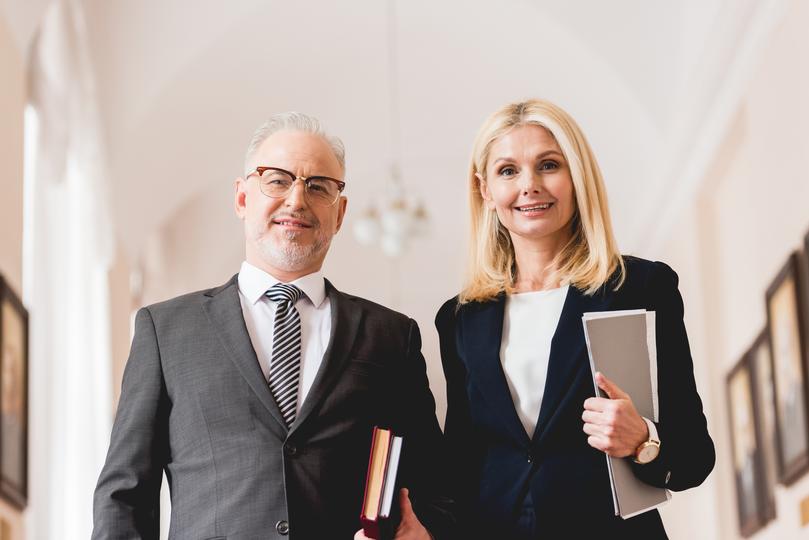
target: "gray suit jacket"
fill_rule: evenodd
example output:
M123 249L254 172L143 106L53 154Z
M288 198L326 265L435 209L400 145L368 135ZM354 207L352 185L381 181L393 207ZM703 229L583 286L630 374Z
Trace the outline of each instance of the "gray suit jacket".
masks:
M135 335L125 373L108 455L94 495L94 539L157 538L159 527L159 492L162 474L165 470L172 498L171 539L350 539L358 528L373 425L388 426L405 437L400 473L403 485L410 488L416 514L437 538L452 537L453 521L442 473L445 456L441 432L435 417L433 397L429 390L418 328L413 320L366 300L341 293L326 281L332 308L332 335L319 372L294 424L288 431L262 373L245 326L235 276L221 288L193 293L141 309L137 314Z

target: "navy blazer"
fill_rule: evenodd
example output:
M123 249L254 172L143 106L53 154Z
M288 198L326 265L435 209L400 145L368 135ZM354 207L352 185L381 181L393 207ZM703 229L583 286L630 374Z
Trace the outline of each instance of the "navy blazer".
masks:
M656 310L659 410L657 429L662 442L659 457L648 465L632 465L638 477L649 484L678 491L700 485L714 467L715 453L695 384L692 361L683 318L683 305L676 273L664 264L626 256L626 281L616 292L610 284L589 296L571 285L552 341L545 389L534 435L530 439L518 418L499 358L505 305L505 294L491 301L458 305L457 296L443 304L436 317L447 390L448 404L445 433L454 461L453 475L457 501L466 509L467 538L516 538L516 524L524 504L532 505L536 516L536 538L579 537L589 533L624 538L665 538L665 531L656 509L626 520L615 516L605 454L589 446L581 418L584 400L595 395L583 331L582 313L595 311L637 309Z

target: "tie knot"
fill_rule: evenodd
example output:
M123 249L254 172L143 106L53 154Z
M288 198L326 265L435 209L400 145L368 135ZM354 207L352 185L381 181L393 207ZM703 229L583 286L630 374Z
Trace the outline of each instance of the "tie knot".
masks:
M298 301L303 294L302 290L293 285L282 283L279 282L270 288L265 294L271 301L282 303L289 303L293 305Z

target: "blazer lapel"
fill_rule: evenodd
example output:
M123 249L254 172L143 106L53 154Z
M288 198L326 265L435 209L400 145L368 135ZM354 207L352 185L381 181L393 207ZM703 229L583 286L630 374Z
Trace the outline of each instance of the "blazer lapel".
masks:
M462 311L461 332L463 343L462 350L466 351L469 373L478 389L492 408L500 413L504 421L504 427L514 439L524 444L529 442L528 436L517 414L500 360L500 350L502 338L506 294L500 294L495 300L479 304L471 304Z
M286 426L283 418L261 370L259 363L245 324L238 291L237 274L225 286L207 293L203 305L203 309L207 315L220 341L228 353L236 367L262 403L286 432Z
M327 279L326 286L327 294L331 304L331 336L319 369L300 411L289 431L295 432L320 405L342 374L350 352L355 341L362 317L362 309L348 297L339 292Z
M601 290L589 297L571 285L568 292L556 331L552 339L546 383L536 428L532 440L538 444L552 425L567 394L577 386L573 384L582 377L591 378L589 362L582 360L582 355L586 358L585 343L582 319L583 312L604 311L611 296Z

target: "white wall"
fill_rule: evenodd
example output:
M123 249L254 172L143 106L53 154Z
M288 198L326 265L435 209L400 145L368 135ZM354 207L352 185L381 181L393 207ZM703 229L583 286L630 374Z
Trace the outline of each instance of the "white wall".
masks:
M704 181L700 199L687 211L659 255L680 270L697 376L708 414L711 432L717 447L717 466L706 486L691 492L688 503L672 507L664 515L672 538L686 537L689 532L713 531L716 538L739 538L725 392L725 377L766 323L765 291L791 252L800 246L804 235L809 229L809 173L805 164L809 149L809 136L805 126L809 124L809 65L805 60L809 51L809 3L795 0L770 42L744 96L744 100ZM780 540L809 537L809 528L800 528L799 502L809 494L809 473L790 487L776 487L777 518L753 538Z
M18 294L22 295L22 264L23 176L23 114L25 103L25 72L22 58L5 19L0 16L0 101L0 272ZM22 538L23 532L22 513L0 499L0 518L10 523L12 538Z

